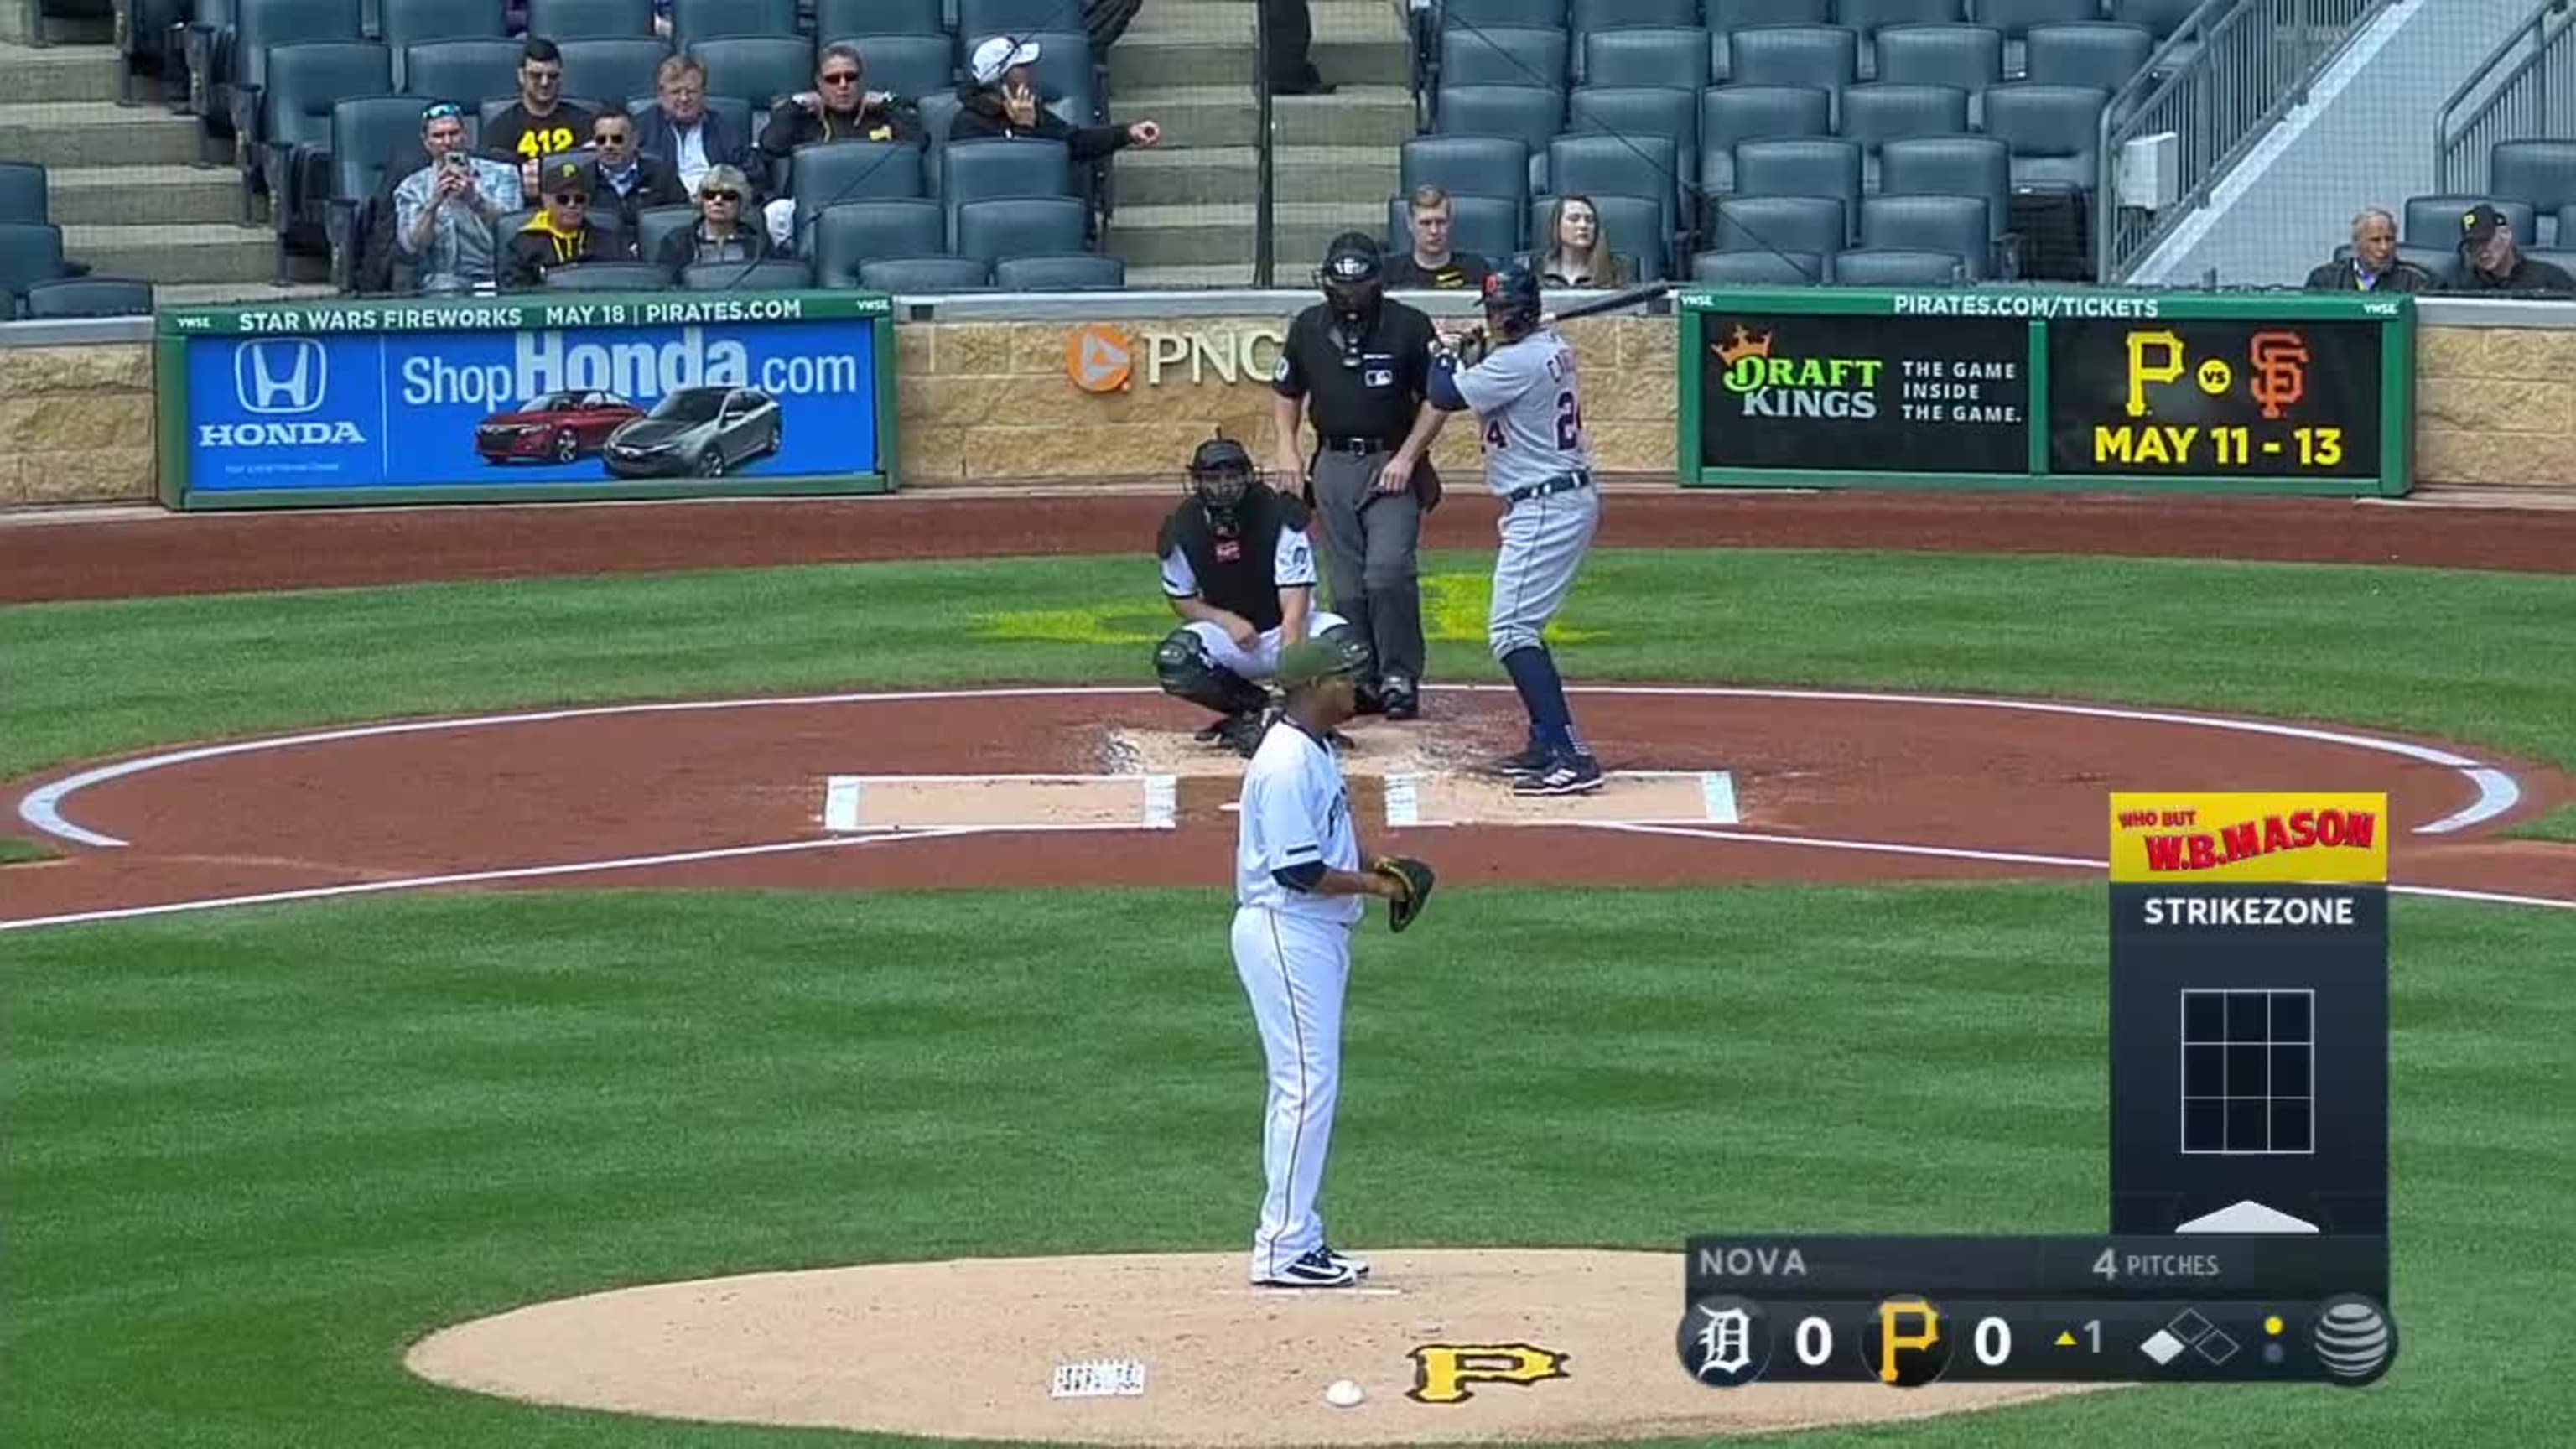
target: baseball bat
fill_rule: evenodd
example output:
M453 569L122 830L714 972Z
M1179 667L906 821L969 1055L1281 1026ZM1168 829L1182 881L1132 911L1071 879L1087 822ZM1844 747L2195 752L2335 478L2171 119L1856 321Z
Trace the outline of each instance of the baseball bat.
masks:
M1668 282L1659 282L1630 288L1606 297L1580 304L1549 314L1553 322L1563 322L1643 304L1669 292L1675 284Z

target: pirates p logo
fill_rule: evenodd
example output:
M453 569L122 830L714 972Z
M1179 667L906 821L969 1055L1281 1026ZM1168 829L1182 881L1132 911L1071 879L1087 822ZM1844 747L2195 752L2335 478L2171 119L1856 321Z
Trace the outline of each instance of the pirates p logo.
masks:
M1427 1344L1412 1349L1409 1354L1415 1365L1415 1384L1406 1396L1420 1403L1449 1404L1463 1402L1473 1396L1472 1384L1508 1384L1526 1386L1570 1376L1565 1366L1570 1355L1529 1344Z

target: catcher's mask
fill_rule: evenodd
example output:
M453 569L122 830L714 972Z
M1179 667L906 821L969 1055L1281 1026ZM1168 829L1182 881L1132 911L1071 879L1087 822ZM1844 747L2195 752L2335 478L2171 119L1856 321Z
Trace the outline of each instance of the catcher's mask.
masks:
M1483 285L1482 299L1489 329L1499 341L1515 340L1536 330L1542 313L1542 294L1538 275L1525 264L1515 263L1488 275Z
M1221 537L1232 537L1239 529L1238 510L1255 480L1256 470L1248 451L1238 441L1219 436L1201 444L1194 453L1188 468L1188 490L1199 502L1212 529Z
M1324 295L1334 314L1345 368L1359 367L1362 338L1382 298L1383 257L1375 241L1362 232L1344 232L1329 244L1319 278Z

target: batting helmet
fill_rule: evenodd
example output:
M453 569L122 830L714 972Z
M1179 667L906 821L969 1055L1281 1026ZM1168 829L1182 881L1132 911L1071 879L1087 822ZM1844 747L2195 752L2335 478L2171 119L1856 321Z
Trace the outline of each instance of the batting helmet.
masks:
M1227 537L1236 531L1235 513L1255 481L1256 471L1252 458L1240 442L1220 435L1198 445L1188 465L1188 489L1201 505L1216 532Z
M1526 264L1516 262L1488 275L1483 284L1483 303L1489 325L1503 341L1514 340L1535 330L1542 314L1542 296L1539 278Z

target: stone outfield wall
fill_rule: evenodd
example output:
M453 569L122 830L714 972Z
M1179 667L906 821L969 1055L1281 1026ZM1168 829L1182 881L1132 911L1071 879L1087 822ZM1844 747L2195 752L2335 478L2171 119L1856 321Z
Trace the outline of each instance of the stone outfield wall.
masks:
M1272 432L1268 378L1282 316L1124 324L1095 331L1088 355L1070 322L934 323L899 328L901 486L924 491L1007 479L1096 480L1175 477L1194 446L1220 426L1268 462ZM2576 330L2425 326L2419 333L2419 481L2494 487L2576 485ZM149 500L154 494L154 400L148 349L139 343L0 349L0 506ZM1587 429L1604 472L1667 475L1674 465L1673 319L1617 316L1568 324L1584 363ZM1480 472L1473 429L1452 422L1434 454L1448 479L1472 482ZM1124 355L1126 386L1087 391L1075 376L1106 385Z

